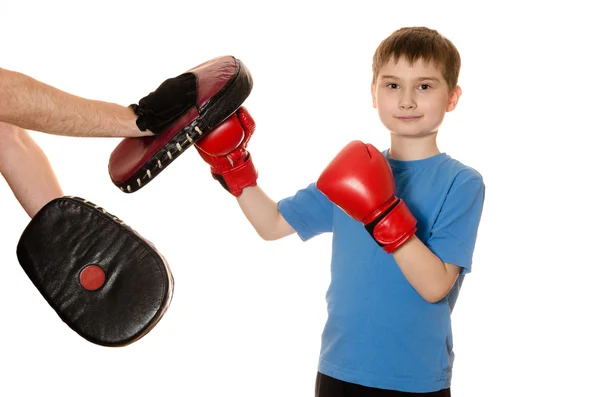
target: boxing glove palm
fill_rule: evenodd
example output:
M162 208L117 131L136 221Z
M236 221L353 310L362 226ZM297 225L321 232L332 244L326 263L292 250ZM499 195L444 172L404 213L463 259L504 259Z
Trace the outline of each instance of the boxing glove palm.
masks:
M219 181L226 190L236 197L240 195L245 187L256 185L258 174L253 164L251 156L246 148L249 140L255 129L255 122L244 107L240 107L236 112L195 144L196 149L202 158L210 165L213 178Z
M377 243L388 253L394 252L416 232L416 220L404 202L395 196L395 185L391 169L384 155L373 146L359 141L352 141L342 149L321 174L317 182L317 187L326 197L354 219L361 222Z

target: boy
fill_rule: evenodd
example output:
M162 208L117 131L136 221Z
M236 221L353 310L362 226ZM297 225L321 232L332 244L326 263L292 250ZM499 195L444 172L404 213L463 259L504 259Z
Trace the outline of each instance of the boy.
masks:
M330 285L327 296L328 318L324 329L316 383L316 396L403 396L408 395L449 396L454 356L450 317L464 277L469 272L484 200L485 188L482 177L477 171L440 152L435 138L446 112L454 110L462 93L457 83L460 67L460 56L453 44L436 31L423 27L401 28L380 43L373 58L372 100L381 121L390 132L391 148L382 152L359 141L350 142L330 164L317 182L276 203L257 186L257 174L246 147L254 129L253 120L243 107L237 114L237 121L226 124L196 145L201 157L211 165L211 173L237 200L245 215L264 240L275 240L295 233L304 241L325 232L333 232Z

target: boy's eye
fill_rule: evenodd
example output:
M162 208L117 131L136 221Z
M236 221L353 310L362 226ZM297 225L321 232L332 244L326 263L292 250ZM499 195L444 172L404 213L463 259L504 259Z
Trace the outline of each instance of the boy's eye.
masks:
M390 83L386 86L392 89L396 89L398 88L398 84L394 83Z
M420 86L419 84L419 89L422 90L428 90L426 89L431 88L431 86L427 84L421 84Z

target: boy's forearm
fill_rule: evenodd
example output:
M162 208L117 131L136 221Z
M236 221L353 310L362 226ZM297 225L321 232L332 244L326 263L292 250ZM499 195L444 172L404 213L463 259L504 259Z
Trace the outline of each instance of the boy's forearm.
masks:
M237 197L238 204L244 214L261 238L265 240L276 240L294 233L294 229L287 223L279 211L277 203L270 198L259 186L251 186L244 189L241 195Z
M456 281L460 268L457 266L445 263L414 235L411 238L392 254L397 263L407 280L424 299L431 303L438 302L446 296Z
M152 134L148 131L140 132L135 123L136 116L129 108L113 103L87 99L70 94L21 73L0 68L0 121L16 125L26 129L44 132L57 135L89 137L138 137Z

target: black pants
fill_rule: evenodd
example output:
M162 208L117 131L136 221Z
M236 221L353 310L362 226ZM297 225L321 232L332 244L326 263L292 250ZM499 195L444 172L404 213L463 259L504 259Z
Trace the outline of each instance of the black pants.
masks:
M380 389L376 388L372 388L335 379L319 372L317 375L315 389L315 397L402 397L417 396L440 397L451 397L450 388L428 393L414 393Z

